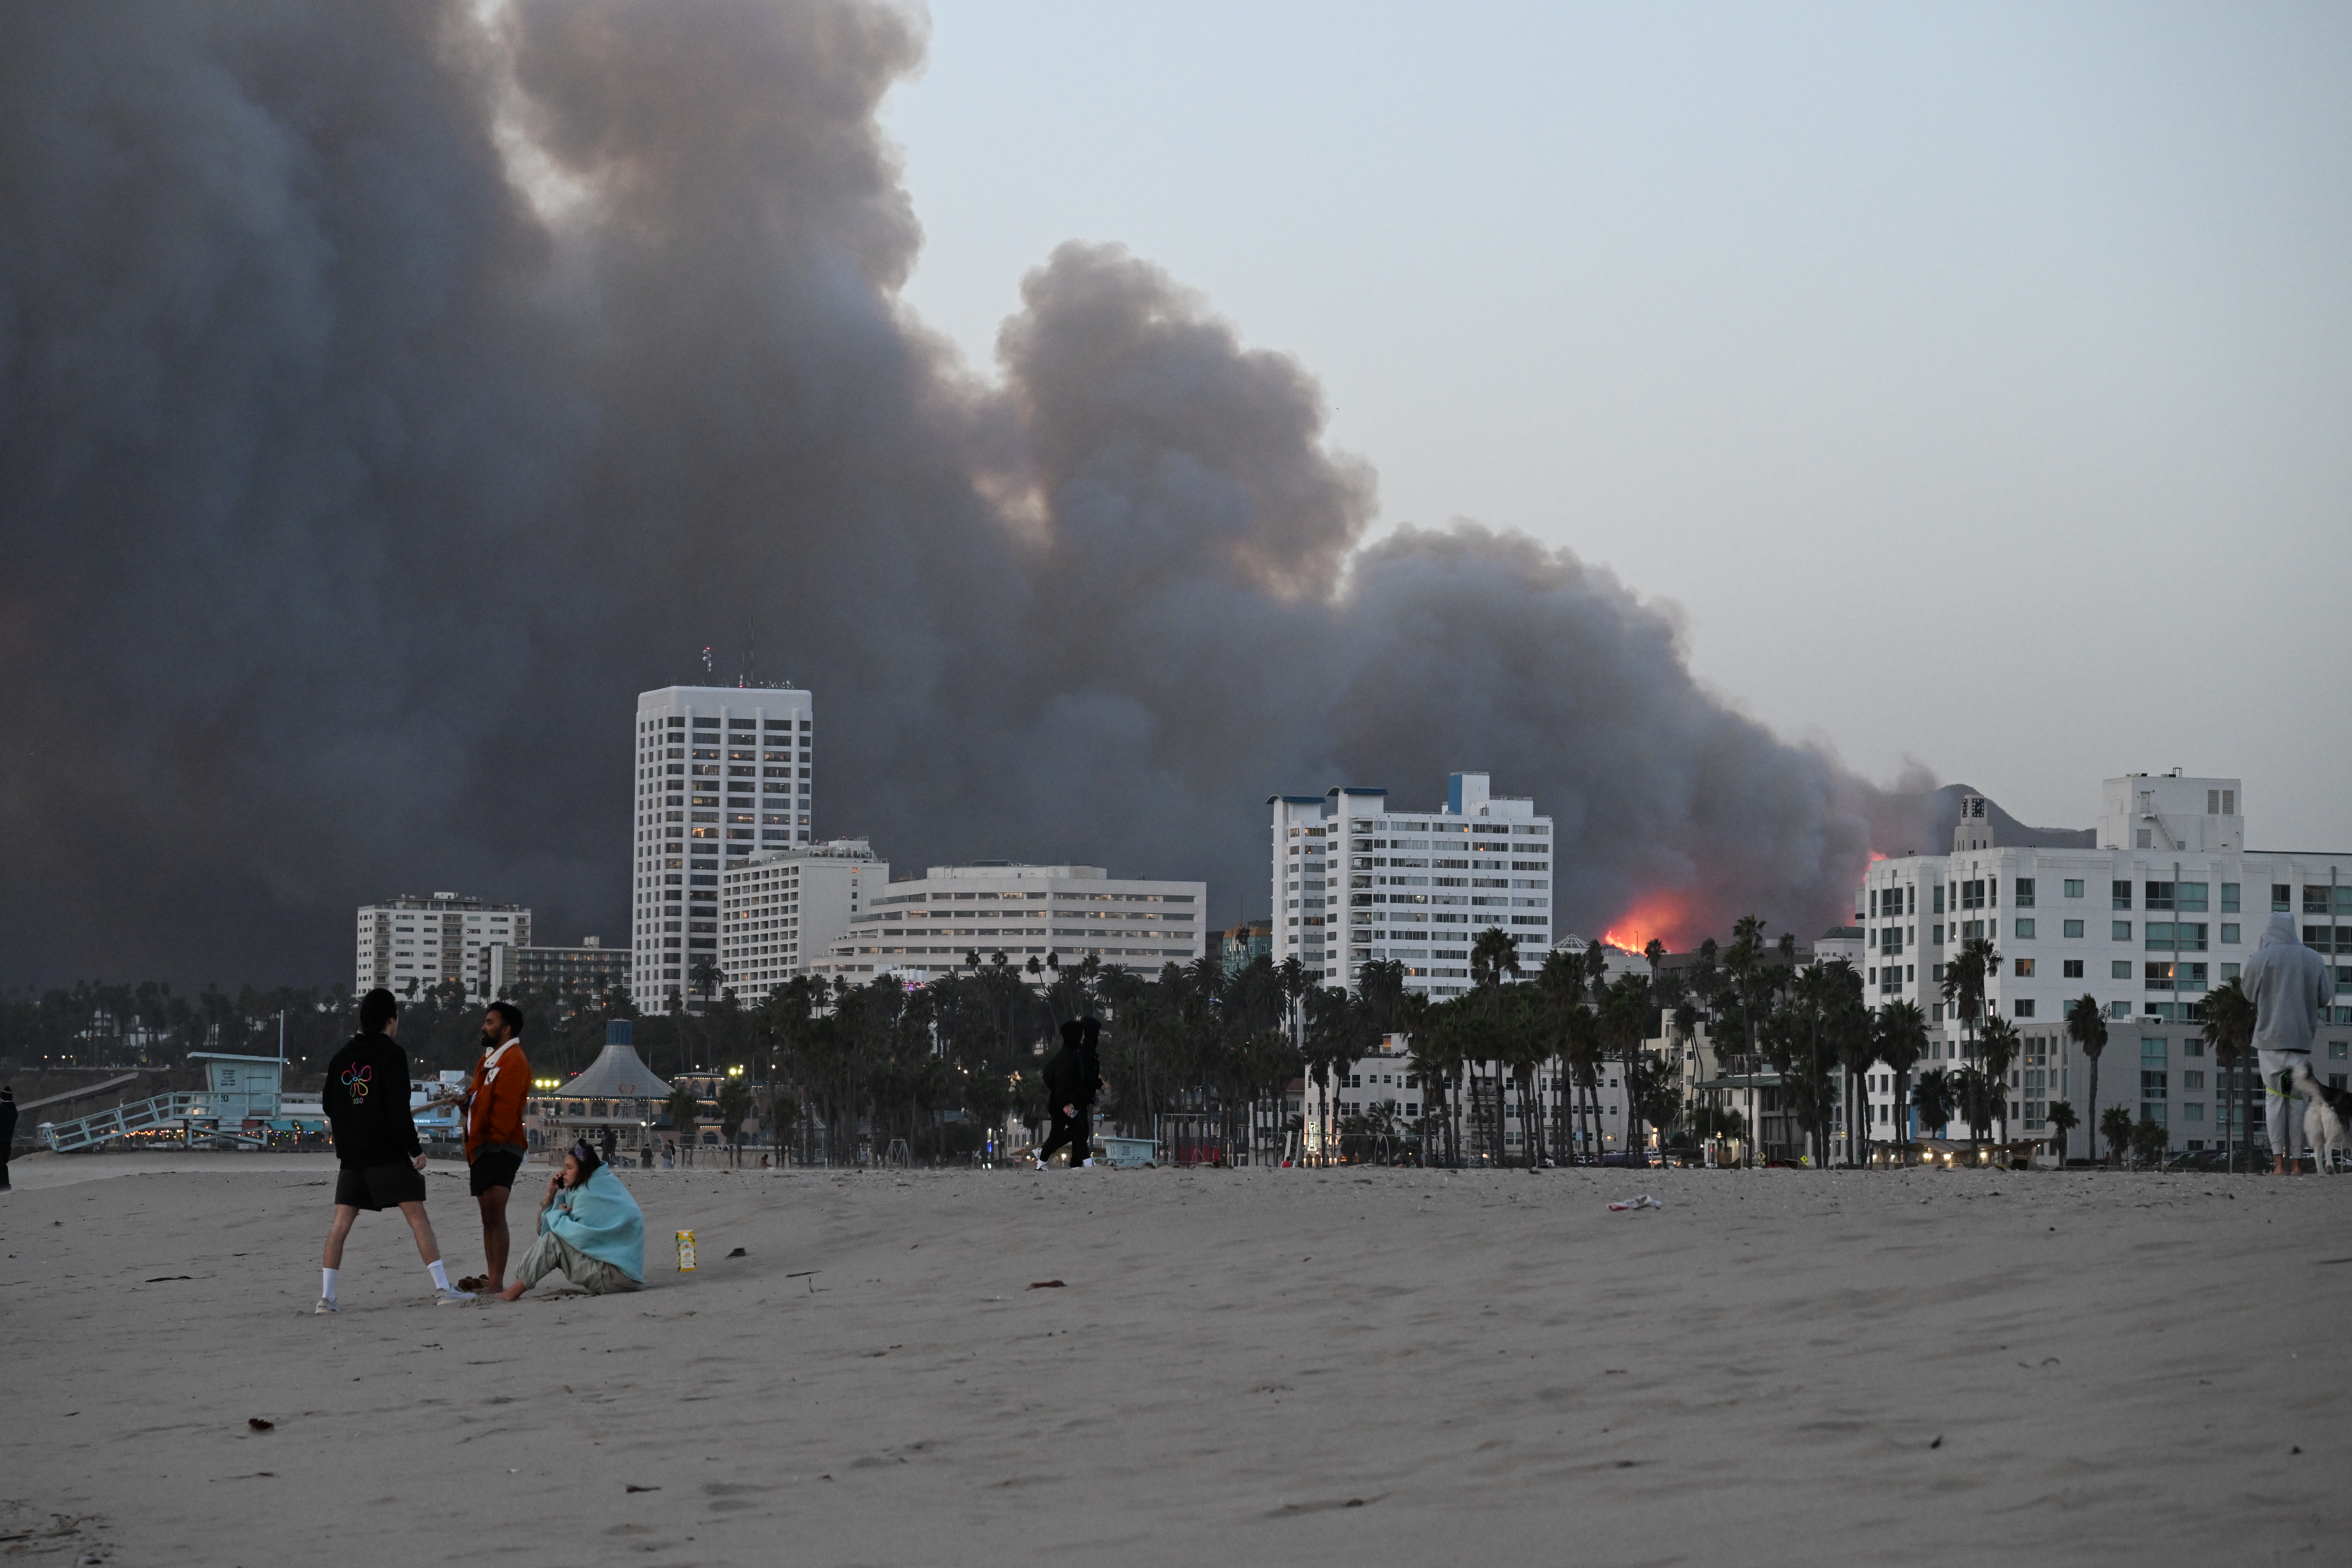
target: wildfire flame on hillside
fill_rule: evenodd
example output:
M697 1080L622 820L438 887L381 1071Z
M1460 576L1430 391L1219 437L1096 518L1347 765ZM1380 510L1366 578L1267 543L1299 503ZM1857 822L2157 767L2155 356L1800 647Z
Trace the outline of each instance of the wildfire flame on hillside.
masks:
M1654 938L1663 942L1669 950L1676 950L1678 938L1688 934L1683 930L1687 913L1680 900L1666 893L1644 894L1629 912L1616 920L1601 936L1601 942L1632 952L1642 953Z

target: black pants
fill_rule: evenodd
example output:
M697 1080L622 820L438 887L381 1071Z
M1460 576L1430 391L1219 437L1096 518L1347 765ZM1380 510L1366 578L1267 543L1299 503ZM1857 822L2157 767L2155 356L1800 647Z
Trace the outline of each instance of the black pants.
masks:
M1071 1163L1076 1165L1087 1158L1090 1147L1091 1106L1087 1101L1076 1105L1074 1116L1065 1117L1057 1110L1053 1113L1052 1129L1047 1142L1037 1156L1041 1162L1049 1160L1052 1154L1066 1143L1071 1147Z

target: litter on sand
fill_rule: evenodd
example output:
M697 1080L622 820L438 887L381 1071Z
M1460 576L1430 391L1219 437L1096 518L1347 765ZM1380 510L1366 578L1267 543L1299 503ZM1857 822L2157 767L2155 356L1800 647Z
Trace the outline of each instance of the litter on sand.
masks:
M1665 1205L1648 1194L1642 1194L1629 1201L1618 1201L1610 1203L1607 1206L1611 1212L1619 1212L1643 1209L1661 1209Z

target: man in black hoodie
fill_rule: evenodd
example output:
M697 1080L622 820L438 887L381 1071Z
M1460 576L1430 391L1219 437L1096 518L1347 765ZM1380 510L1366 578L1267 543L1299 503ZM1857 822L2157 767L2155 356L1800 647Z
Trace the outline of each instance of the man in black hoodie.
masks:
M330 1060L322 1099L339 1160L334 1214L322 1260L321 1293L315 1313L338 1312L338 1285L344 1242L360 1211L397 1207L407 1221L433 1282L436 1304L469 1301L475 1297L450 1285L425 1206L426 1160L411 1115L409 1062L396 1042L398 1007L390 991L380 988L367 992L360 1005L361 1031Z
M1087 1068L1087 1057L1082 1043L1084 1026L1075 1019L1060 1026L1063 1045L1045 1066L1044 1076L1053 1123L1048 1141L1039 1152L1035 1169L1045 1170L1053 1153L1066 1144L1070 1146L1070 1163L1075 1165L1086 1163L1089 1142L1088 1113L1094 1079Z
M9 1155L18 1118L18 1112L12 1088L0 1088L0 1191L10 1190L8 1169Z

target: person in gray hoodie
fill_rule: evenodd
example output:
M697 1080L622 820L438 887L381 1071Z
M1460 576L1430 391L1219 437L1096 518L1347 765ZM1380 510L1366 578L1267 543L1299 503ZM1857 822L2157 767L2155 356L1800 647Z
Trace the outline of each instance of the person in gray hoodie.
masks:
M2265 1090L2266 1124L2276 1173L2286 1173L2297 1159L2304 1109L2293 1089L2293 1068L2310 1060L2315 1034L2334 993L2328 966L2315 952L2299 942L2290 913L2273 911L2254 954L2242 971L2241 984L2255 1007L2255 1026L2252 1038Z

